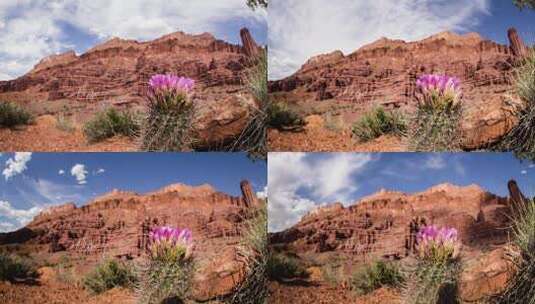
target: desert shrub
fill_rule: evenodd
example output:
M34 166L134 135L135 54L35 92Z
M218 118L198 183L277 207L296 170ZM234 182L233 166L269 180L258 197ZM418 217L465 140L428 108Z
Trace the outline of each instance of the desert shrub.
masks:
M264 205L256 211L254 217L246 220L245 227L245 234L238 248L238 254L246 264L245 279L236 287L231 296L231 297L224 302L235 304L250 304L265 303L267 298L267 292L268 268L270 257L270 253L268 248L267 227L268 223L267 206Z
M18 280L30 279L37 278L38 274L35 266L29 259L25 258L15 255L9 255L4 253L0 253L0 280L14 282Z
M195 271L195 266L192 253L193 247L191 232L189 229L181 229L170 227L159 227L152 230L149 236L150 241L149 248L149 258L146 265L141 266L140 283L138 287L139 297L139 303L146 304L155 304L177 302L181 303L186 301L190 298L191 288Z
M133 137L137 135L140 128L138 115L130 111L119 111L113 108L110 108L98 113L89 121L84 125L83 130L84 133L89 142L97 142L119 135Z
M332 286L338 286L345 278L341 275L341 271L340 265L333 261L331 261L320 267L320 269L323 280Z
M125 287L129 288L133 287L137 279L131 265L111 259L109 259L102 262L95 267L95 269L84 277L82 282L84 287L92 293L99 294L116 287Z
M513 3L518 7L521 9L527 8L534 9L535 9L535 0L513 0Z
M31 114L23 108L15 103L7 102L0 102L0 127L5 127L10 128L19 125L25 125L30 124L33 118Z
M192 125L195 105L190 98L190 94L193 89L195 83L193 79L171 75L153 75L149 83L149 91L147 96L149 111L144 128L142 143L142 150L149 151L185 151L190 149L194 141L193 129Z
M457 291L457 283L460 267L458 256L461 244L458 239L457 230L453 228L438 228L434 226L428 226L421 229L417 236L417 241L418 259L415 269L410 272L411 273L406 282L404 291L405 303L410 304L417 304L440 303L450 304L459 303Z
M526 58L521 66L517 68L515 77L516 91L522 101L522 105L515 110L515 114L518 119L518 123L497 145L496 150L505 151L511 151L523 158L527 158L534 159L535 151L535 51L531 51L529 56Z
M269 103L267 111L267 123L269 127L281 130L294 129L301 129L306 123L301 115L296 112L292 110L285 104L280 102L278 103Z
M411 136L411 150L420 151L452 151L459 150L461 146L460 122L462 114L462 92L460 86L460 82L457 78L444 75L423 75L416 82L418 89L417 97L418 101L418 108L415 120L415 126Z
M364 114L362 118L361 118L354 124L352 129L353 135L361 141L364 142L374 139L386 134L393 134L399 136L404 135L407 129L405 121L402 115L396 112L387 112L381 107L376 107L369 112Z
M305 278L309 275L306 269L302 265L296 258L280 254L273 254L270 258L268 264L268 275L271 280L281 281L285 279L298 278Z
M336 116L330 113L326 115L324 125L326 129L335 132L339 132L345 128L344 123L341 117L340 116Z
M229 151L246 152L254 159L266 159L267 155L267 148L266 144L267 132L266 119L267 121L267 112L269 100L267 82L268 84L268 64L266 51L262 50L259 56L251 59L253 61L251 66L244 75L243 80L246 87L255 100L255 105L248 105L250 113L250 117L246 126L241 133L228 148Z
M497 298L496 303L501 304L535 304L535 201L515 202L513 220L512 230L513 242L516 248L512 254L514 261L517 266L517 270L513 278L509 281L505 292Z
M59 114L56 118L56 128L63 131L68 132L74 132L75 128L72 121L67 118L64 114Z
M384 286L399 287L404 282L404 278L400 270L398 265L392 262L379 261L375 261L356 271L352 276L350 280L350 288L358 294L366 294Z

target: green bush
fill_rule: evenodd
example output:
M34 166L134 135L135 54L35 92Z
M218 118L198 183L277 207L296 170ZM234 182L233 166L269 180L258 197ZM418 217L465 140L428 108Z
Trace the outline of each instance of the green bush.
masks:
M404 278L397 264L391 262L379 261L375 261L360 269L352 275L350 282L351 289L359 294L366 294L384 286L399 287L404 282Z
M535 51L531 51L529 56L525 59L522 65L517 69L516 78L516 89L518 96L523 100L523 105L516 110L515 114L518 119L518 123L496 146L496 150L503 151L512 151L520 157L523 158L535 159L535 71Z
M104 261L98 265L97 265L95 269L83 278L83 284L86 289L95 294L99 294L116 287L123 287L132 288L137 279L131 266L125 263L110 259Z
M250 117L248 123L241 133L233 142L227 150L234 152L246 152L254 159L267 159L267 147L266 143L267 133L267 127L266 125L268 104L269 100L267 84L268 82L267 70L268 66L266 50L262 50L260 57L252 59L252 66L244 75L243 80L248 90L255 99L255 105L246 104L250 111Z
M19 125L25 125L30 124L33 118L31 114L27 111L18 105L14 103L8 102L0 102L0 127L6 127L10 128Z
M8 255L4 253L0 253L0 281L7 281L14 282L18 280L30 279L37 278L38 274L35 265L28 260L15 255Z
M255 214L245 222L245 234L238 249L238 254L242 257L246 264L245 280L235 288L230 298L226 302L233 304L250 304L265 303L268 294L267 293L268 288L267 283L268 276L267 274L270 254L268 249L267 216L267 208L264 204L260 209L256 210Z
M273 254L270 258L268 262L268 275L271 280L281 281L285 279L300 278L305 278L309 275L307 271L299 262L296 258L280 254Z
M377 107L367 113L354 124L352 129L353 135L363 142L372 140L386 134L393 134L398 136L402 136L405 134L407 127L402 115L396 112L387 112L381 107Z
M139 116L133 112L127 111L119 111L113 108L109 108L96 114L94 118L87 122L84 126L83 131L89 142L97 142L119 135L131 137L137 136L140 129Z
M518 267L517 271L513 277L509 282L505 292L497 299L496 303L501 304L535 304L535 202L532 200L524 202L515 202L512 222L513 220L512 230L513 242L519 253L513 253L512 256L516 256L515 263Z
M267 124L269 127L281 130L290 129L299 129L303 127L306 123L301 115L294 111L289 109L287 105L283 103L269 103L267 110Z

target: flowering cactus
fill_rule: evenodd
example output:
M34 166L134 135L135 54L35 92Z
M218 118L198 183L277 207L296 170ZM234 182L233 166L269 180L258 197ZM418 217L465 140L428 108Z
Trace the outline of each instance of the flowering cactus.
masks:
M457 78L444 75L427 74L422 76L417 79L416 84L420 91L420 98L419 96L420 105L430 107L437 110L443 110L457 107L460 104L462 96L462 91L460 85L460 80Z
M441 228L431 225L432 226L427 226L421 229L417 235L417 248L419 256L424 260L440 264L445 263L454 259L457 257L460 245L458 238L458 231L454 228L449 228L445 227Z
M150 255L153 260L165 261L170 262L187 260L191 257L193 245L192 238L192 232L188 229L182 229L170 227L157 227L150 232L149 237L150 244L149 245Z
M149 151L184 151L190 149L190 145L194 141L192 131L192 123L195 106L190 96L195 86L195 80L185 77L181 77L174 75L165 75L159 74L151 77L147 96L149 111L146 124L144 130L142 145L142 150Z
M179 106L189 103L189 96L195 85L195 81L192 79L169 74L168 75L158 74L151 77L149 81L149 101L153 106L166 107L164 108Z

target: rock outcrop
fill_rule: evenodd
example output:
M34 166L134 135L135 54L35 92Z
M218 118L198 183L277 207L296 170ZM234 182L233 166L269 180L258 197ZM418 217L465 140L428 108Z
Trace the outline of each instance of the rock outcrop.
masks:
M285 79L269 82L270 91L276 98L279 94L283 100L295 101L303 108L313 101L322 101L330 104L329 110L351 123L374 106L382 105L388 108L400 108L409 113L413 112L417 102L415 98L416 88L416 79L423 74L435 73L455 76L461 79L465 106L461 127L464 135L463 148L469 150L484 147L500 138L517 123L512 113L512 106L508 95L514 95L513 71L518 59L526 54L527 48L515 30L509 30L510 46L500 44L484 39L476 33L461 35L449 32L444 32L416 42L408 42L383 38L346 56L338 51L325 55L316 56L303 65L301 69Z
M316 209L305 216L294 226L284 231L270 234L270 242L275 249L308 258L315 257L314 261L325 261L331 258L344 259L344 265L355 265L379 258L399 260L411 259L414 255L416 246L416 235L422 226L432 224L457 228L463 245L462 254L463 262L469 265L462 274L461 293L472 302L502 290L511 270L511 264L506 259L504 248L508 240L508 230L514 196L522 195L519 190L517 194L511 193L512 198L499 197L490 193L475 185L461 187L449 184L442 184L419 193L411 194L383 190L363 199L348 207L338 203ZM512 180L509 185L517 185ZM479 284L484 287L478 289Z
M0 234L0 245L14 244L29 245L45 250L39 254L67 253L71 256L82 256L88 260L101 258L103 255L126 259L139 259L145 256L149 242L148 235L153 226L167 225L192 229L195 247L194 253L199 269L196 280L195 298L203 301L228 294L243 280L244 266L237 254L237 246L241 240L245 227L245 221L254 216L257 207L256 198L249 182L243 181L241 185L242 197L234 197L218 191L208 185L195 187L179 184L166 187L154 192L143 195L115 190L80 207L69 204L46 210L37 216L24 228L16 232Z

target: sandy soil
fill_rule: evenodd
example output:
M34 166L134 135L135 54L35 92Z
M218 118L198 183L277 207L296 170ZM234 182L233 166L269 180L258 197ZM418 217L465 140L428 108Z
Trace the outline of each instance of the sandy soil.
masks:
M88 143L79 126L75 126L75 128L72 132L61 130L56 126L57 122L56 118L51 115L43 115L36 118L34 124L13 129L0 128L0 151L11 152L22 151L45 152L116 152L125 152L139 150L134 140L124 137L117 137L93 144Z
M39 268L40 277L35 284L13 284L4 282L0 282L0 303L27 304L40 304L44 303L55 304L70 304L74 303L81 304L109 304L124 303L126 304L135 303L135 298L133 292L123 289L113 289L99 295L92 295L82 288L75 285L62 282L56 277L54 269L47 267Z
M313 303L318 304L336 304L340 303L371 304L393 304L400 303L397 295L393 290L382 288L375 291L367 295L361 296L357 296L353 293L345 288L341 287L334 287L322 282L297 281L285 283L272 282L270 285L270 294L269 303L278 304L288 303L303 304Z
M306 118L307 124L303 130L298 132L287 131L283 132L274 129L270 129L268 133L268 143L269 151L290 151L295 152L299 151L314 152L330 152L334 151L341 152L402 152L408 150L407 144L398 137L390 135L383 136L368 142L362 143L353 138L350 129L343 125L339 129L326 127L325 123L322 117L317 115L311 115Z

